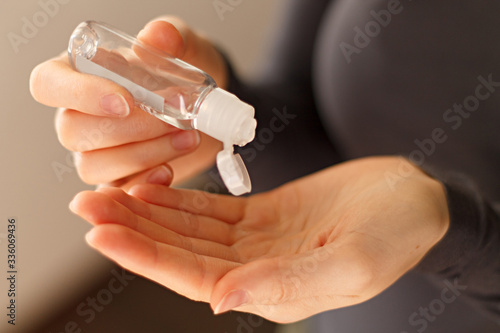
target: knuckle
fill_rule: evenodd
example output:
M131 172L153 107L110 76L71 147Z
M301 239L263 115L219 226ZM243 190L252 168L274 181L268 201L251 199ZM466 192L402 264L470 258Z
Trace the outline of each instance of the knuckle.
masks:
M41 92L41 87L43 87L44 77L45 76L44 71L44 63L37 65L32 71L30 77L29 83L30 88L30 92L33 98L38 102L42 103L43 101L43 96Z
M95 122L94 116L88 115L72 109L59 109L55 119L55 126L58 139L63 146L68 150L82 152L96 150L109 147L113 144L119 145L121 143L115 143L112 138L110 128L117 127L111 120L103 126L103 122Z
M185 21L181 18L179 16L173 15L161 15L152 20L151 22L160 21L168 22L169 23L175 26L175 25L179 24L178 25L186 26L187 25Z
M89 185L96 185L100 183L106 183L106 181L102 181L96 174L94 167L95 163L93 163L89 152L79 152L74 154L74 160L78 175L83 182Z
M74 111L67 109L59 109L56 115L55 120L55 127L58 139L62 146L67 149L71 151L78 151L78 146L75 142L76 137L75 133L79 132L72 130L72 114Z

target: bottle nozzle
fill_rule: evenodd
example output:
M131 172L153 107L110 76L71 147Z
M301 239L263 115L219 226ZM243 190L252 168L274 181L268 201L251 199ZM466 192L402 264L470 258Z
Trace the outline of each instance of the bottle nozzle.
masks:
M243 122L239 128L234 134L235 134L234 138L233 143L239 146L243 146L250 142L255 138L255 134L257 123L255 119L253 118L248 118L243 121Z
M207 95L201 105L196 120L195 128L207 134L224 143L224 150L218 153L217 158L217 165L222 178L229 191L234 195L239 195L250 192L251 188L251 182L246 168L240 155L233 153L233 145L243 146L250 142L254 139L257 124L254 118L254 108L238 99L237 97L217 87Z
M205 133L226 144L229 143L236 145L242 146L253 140L255 134L256 122L254 118L254 108L248 104L241 101L234 95L219 88L217 88L209 92L201 104L199 110L195 124L195 128Z

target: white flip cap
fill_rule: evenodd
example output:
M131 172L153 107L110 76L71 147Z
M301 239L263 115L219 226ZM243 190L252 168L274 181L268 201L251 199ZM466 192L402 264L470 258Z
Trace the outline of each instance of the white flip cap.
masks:
M206 134L211 136L218 140L223 142L224 148L217 156L217 166L222 179L228 189L232 194L237 196L247 193L251 191L251 182L247 171L241 156L233 153L233 145L244 146L255 138L256 122L254 115L254 108L248 104L241 101L236 96L225 91L217 87L207 95L201 104L195 122L195 127Z
M251 192L251 182L247 170L241 157L239 154L233 154L233 149L224 149L217 154L217 165L220 175L229 191L236 196Z

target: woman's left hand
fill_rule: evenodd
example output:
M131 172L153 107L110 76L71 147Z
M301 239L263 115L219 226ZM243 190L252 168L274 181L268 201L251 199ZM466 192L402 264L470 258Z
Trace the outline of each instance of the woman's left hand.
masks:
M71 203L71 210L94 225L87 237L89 244L125 268L144 276L191 299L209 302L216 313L235 310L253 313L276 322L293 322L324 311L360 303L380 293L418 263L445 234L449 225L449 216L443 186L401 157L375 157L347 162L292 182L272 191L244 198L210 194L197 191L173 189L163 185L145 184L133 186L127 193L117 188L107 188L79 193ZM397 174L396 180L386 177Z

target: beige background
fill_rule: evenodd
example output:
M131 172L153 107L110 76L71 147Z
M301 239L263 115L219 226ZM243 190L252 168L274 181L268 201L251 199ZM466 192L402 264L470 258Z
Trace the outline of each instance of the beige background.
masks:
M77 192L88 188L78 178L67 153L59 144L53 127L54 109L35 103L29 94L28 81L31 68L65 49L70 33L79 22L89 19L105 21L131 34L137 33L146 22L160 14L175 14L183 18L192 26L204 32L225 49L232 59L238 72L247 77L255 76L265 59L265 53L268 48L273 24L279 19L280 8L285 0L152 0L146 1L88 0L2 0L0 6L1 65L0 92L2 104L0 127L1 176L0 221L0 310L7 306L6 261L6 242L7 218L17 218L18 238L17 267L18 271L17 324L14 329L6 323L4 310L0 311L0 332L23 332L57 312L63 304L89 286L105 272L109 274L110 264L85 244L83 236L90 226L69 212L67 204ZM29 36L23 36L24 20L32 21L38 18L40 27ZM52 7L52 16L45 22L41 3L58 3L58 8ZM213 6L216 2L229 4L232 9L220 17ZM19 44L17 53L9 40L13 33L26 39L27 44ZM55 166L65 173L56 174Z

